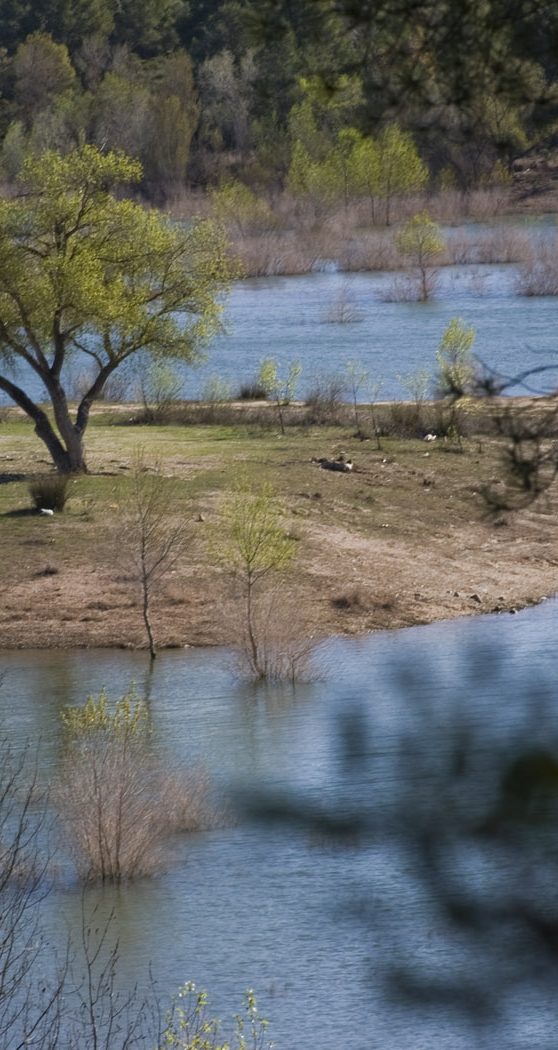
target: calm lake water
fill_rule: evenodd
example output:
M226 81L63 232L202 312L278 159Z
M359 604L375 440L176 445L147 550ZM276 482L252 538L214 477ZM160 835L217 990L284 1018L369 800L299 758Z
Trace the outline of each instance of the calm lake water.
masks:
M315 273L303 276L248 280L236 283L224 311L225 332L213 340L207 352L207 360L201 367L184 369L183 397L202 397L211 377L218 376L235 396L241 383L255 377L264 358L273 357L285 370L290 362L299 361L303 368L296 394L303 396L321 375L342 373L348 361L357 361L369 374L372 384L380 384L379 397L409 399L410 394L401 377L436 371L435 354L444 331L451 319L457 316L476 330L475 354L497 372L513 375L524 369L557 360L558 297L520 297L516 296L517 266L476 265L444 268L439 273L439 285L435 297L427 303L386 302L386 296L398 275L391 273ZM357 319L347 323L331 323L327 317L344 303ZM124 398L138 398L137 379L131 376L124 385ZM44 396L35 377L28 376L28 387L37 396ZM552 388L558 384L554 371L545 381ZM361 400L371 399L364 385L358 394Z
M558 1026L554 985L519 981L512 955L494 930L483 945L441 922L436 890L426 890L414 846L401 835L401 813L413 824L435 799L440 813L456 801L443 794L457 736L467 740L474 774L461 782L466 806L485 806L494 756L519 746L546 746L558 737L556 603L550 601L514 616L491 616L368 636L359 640L331 639L319 653L321 679L295 689L245 687L234 679L226 652L189 650L161 653L148 681L145 655L120 651L0 653L0 707L4 732L15 741L41 738L45 773L57 763L59 709L105 687L116 697L133 682L150 696L155 745L170 762L205 764L219 793L238 798L239 788L256 800L271 791L294 791L298 802L342 813L356 812L370 820L371 835L339 848L298 826L255 823L241 812L238 825L180 839L166 873L119 889L90 892L90 899L115 912L124 986L145 985L150 964L162 988L170 991L189 979L209 989L216 1013L228 1017L239 1007L244 989L254 987L279 1050L469 1050L480 1047L555 1049ZM479 1028L478 1015L424 1000L407 1008L386 981L392 968L407 968L416 977L455 976L476 995L493 986L501 1012L492 1024ZM497 893L514 886L518 874L508 856L465 856L452 860L452 878L464 870L466 887ZM82 894L70 876L46 899L46 922L54 944L78 926ZM522 885L531 877L523 857Z
M198 397L209 377L216 374L227 380L234 394L240 381L255 376L264 357L274 357L283 367L296 360L303 366L298 391L303 396L319 375L343 372L347 361L357 361L368 371L371 381L381 383L379 398L410 398L409 390L400 378L426 371L433 375L436 370L435 354L443 332L455 315L477 331L474 352L489 367L510 376L528 367L554 361L557 349L558 298L516 296L517 267L511 266L458 266L440 270L436 297L425 303L385 302L385 297L397 275L390 273L320 273L294 277L245 281L235 286L225 310L226 333L213 341L206 364L185 380L186 397ZM341 301L347 303L357 319L347 323L332 323L326 319ZM368 394L363 386L358 396L365 401ZM549 383L557 385L554 372Z

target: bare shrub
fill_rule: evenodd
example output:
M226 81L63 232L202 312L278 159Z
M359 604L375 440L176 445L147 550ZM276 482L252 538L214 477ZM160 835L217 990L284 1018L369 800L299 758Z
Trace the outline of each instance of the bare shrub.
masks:
M69 475L47 474L45 475L38 475L29 482L29 492L34 505L37 511L46 510L63 512L68 496L68 488L70 480Z
M213 374L207 380L202 391L202 401L213 404L221 404L231 399L231 391L229 382L225 379L217 374Z
M556 242L553 237L552 241L539 241L534 247L529 257L521 268L516 283L516 294L523 296L553 296L558 295L558 258L556 250Z
M285 595L279 587L264 587L252 599L250 631L246 620L240 623L235 613L236 605L231 606L229 614L231 632L235 640L233 662L239 676L255 680L279 681L311 681L317 676L313 661L315 643L310 626L297 601L290 595Z
M306 395L305 403L310 413L308 421L320 425L324 424L331 425L342 422L347 414L346 393L347 381L344 376L337 374L321 374L314 377L312 384Z
M243 273L249 277L305 274L312 270L319 251L312 238L304 237L299 233L289 232L268 234L257 237L252 236L236 237L233 243L234 252L240 261Z
M43 569L37 571L35 574L36 577L48 577L53 576L59 574L59 568L51 564L46 564Z
M166 362L156 360L143 363L138 376L138 390L143 406L143 422L151 424L159 424L169 422L169 417L173 404L181 399L183 385L183 381L171 365Z
M102 692L97 701L90 696L83 708L66 709L63 715L66 743L61 772L54 790L54 797L79 874L86 881L120 881L151 874L160 868L165 860L169 836L180 830L193 831L208 825L207 780L195 772L185 776L165 769L150 747L150 727L146 708L131 691L111 708L106 694Z
M335 324L348 324L358 322L362 320L362 312L358 309L355 299L348 281L344 281L341 286L336 296L324 314L323 319L326 323Z
M174 567L187 548L188 534L183 518L173 514L175 496L173 487L169 480L162 476L158 461L149 467L140 448L135 453L130 495L124 510L124 522L119 522L120 535L117 548L131 569L141 595L142 618L146 633L151 661L156 657L155 637L151 614L153 598L162 581Z
M57 976L48 984L38 977L39 960L46 946L39 923L39 906L46 893L45 878L49 861L48 848L47 799L38 782L38 755L27 748L16 749L5 740L0 742L0 1044L4 1050L16 1050L22 1046L44 1050L54 1050L60 1021L60 984Z
M383 301L396 303L405 302L419 302L422 298L421 281L419 275L408 273L399 273L394 276L384 290L382 295Z
M393 233L384 231L359 229L352 232L345 225L343 237L339 239L335 255L338 261L340 269L345 272L355 272L393 270L401 267L401 255L396 246Z

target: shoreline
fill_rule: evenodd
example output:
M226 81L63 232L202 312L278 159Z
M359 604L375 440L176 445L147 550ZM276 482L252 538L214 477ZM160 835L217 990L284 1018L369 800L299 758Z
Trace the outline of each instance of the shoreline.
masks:
M385 586L374 596L372 581L353 575L354 592L347 588L340 599L335 599L341 584L336 575L321 573L297 584L295 593L288 596L307 626L307 637L316 645L333 636L361 638L379 631L391 631L485 615L511 615L550 600L558 593L558 567L550 574L543 565L528 564L528 571L511 570L516 579L513 591L507 593L501 582L507 571L503 560L499 568L493 563L499 582L475 574L477 587L468 586L452 591L444 585L444 575L437 580L439 586L406 592ZM107 603L93 598L83 603L81 615L77 614L72 588L54 587L45 580L52 599L33 615L22 587L19 595L12 593L7 604L0 599L0 664L2 652L100 650L146 652L147 646L136 600L103 608ZM185 602L178 602L175 588L154 604L153 614L158 652L173 650L234 647L234 603L227 599L227 585L199 577L194 586L184 586ZM410 570L415 561L407 556L405 568L398 556L400 577ZM220 598L209 602L206 592L220 590ZM461 564L461 577L471 578L466 564ZM96 593L103 581L96 578L90 593ZM414 566L414 585L419 586ZM543 577L548 585L542 588Z
M523 604L505 606L491 609L475 608L450 615L445 614L428 620L419 618L407 623L386 624L379 627L333 631L316 637L312 643L317 647L332 638L348 638L361 639L378 633L393 632L438 624L479 618L493 615L497 616L514 615L556 599L557 593L524 599ZM113 652L149 653L147 643L124 642L117 644L99 641L92 645L86 643L62 644L5 645L1 643L2 634L0 634L0 661L2 654L59 652ZM191 642L170 642L157 644L157 656L165 652L192 650L232 649L233 642L204 640Z
M469 616L523 609L558 593L558 555L555 538L558 495L551 489L538 506L488 519L480 495L482 486L499 471L501 445L491 436L466 439L459 455L449 446L428 447L418 438L385 437L379 451L372 440L360 440L349 426L292 427L280 439L274 428L252 430L240 423L220 425L162 425L141 428L142 447L168 481L171 521L183 521L188 539L184 555L153 597L152 613L157 649L229 646L239 642L241 620L230 577L215 558L215 541L223 527L223 501L237 472L246 472L255 486L270 482L279 501L285 530L295 542L296 555L292 570L278 579L275 597L279 620L278 647L289 630L293 639L355 636ZM98 421L87 434L90 473L72 481L66 510L51 517L31 514L27 480L36 472L39 448L30 427L16 419L0 428L0 541L3 557L0 593L0 651L109 649L140 650L146 647L137 578L130 574L129 549L126 553L126 502L138 439L137 430ZM342 450L355 464L352 474L320 469L318 457L336 458Z

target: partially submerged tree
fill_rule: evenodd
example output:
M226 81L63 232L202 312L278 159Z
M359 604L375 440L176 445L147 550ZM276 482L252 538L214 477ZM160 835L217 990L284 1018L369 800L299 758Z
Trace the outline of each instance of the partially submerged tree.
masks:
M270 604L262 601L270 581L288 568L295 554L295 542L284 530L281 519L281 511L271 487L267 483L255 488L244 476L237 483L225 504L224 527L220 529L216 555L223 565L234 574L240 593L241 612L238 622L240 629L240 650L251 676L256 679L296 677L297 659L303 655L299 637L296 652L288 653L289 646L283 636L283 624L279 623L283 598ZM282 652L277 654L278 643Z
M416 272L417 279L418 295L420 301L427 301L432 294L436 281L435 263L444 249L445 244L440 227L433 221L427 212L423 211L414 215L399 232L396 239L398 248L409 260Z
M27 159L20 176L20 194L13 199L0 201L0 388L34 421L36 434L44 442L59 473L86 471L83 438L93 402L100 397L111 374L133 356L146 351L161 360L193 362L202 344L218 328L220 308L216 298L231 276L224 237L216 225L202 221L184 229L130 201L113 197L111 189L141 179L141 165L121 154L85 146L65 156L49 153ZM92 379L73 414L68 403L67 388L71 364L85 361L93 368ZM45 411L27 380L32 373L50 398L53 418Z

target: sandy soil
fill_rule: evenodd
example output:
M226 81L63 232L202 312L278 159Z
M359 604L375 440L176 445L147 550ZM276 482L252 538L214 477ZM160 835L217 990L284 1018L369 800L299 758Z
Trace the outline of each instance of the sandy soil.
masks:
M343 524L304 523L304 546L289 584L302 618L314 634L351 633L427 623L440 619L491 612L509 613L558 592L558 558L547 515L534 515L496 525L484 522L456 524L425 542L392 535L389 525L370 537ZM9 585L3 587L0 597L0 648L131 647L145 645L138 596L131 579L93 561L76 568L57 563L57 570L49 575L44 552L31 547L19 566L11 567ZM154 619L159 646L213 645L234 641L235 629L226 578L199 554L189 567L173 574L154 603ZM194 527L204 531L203 521Z

